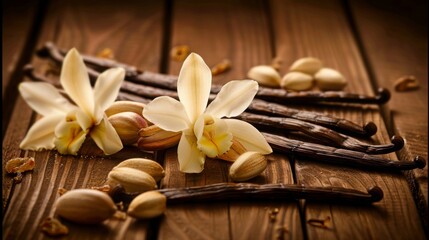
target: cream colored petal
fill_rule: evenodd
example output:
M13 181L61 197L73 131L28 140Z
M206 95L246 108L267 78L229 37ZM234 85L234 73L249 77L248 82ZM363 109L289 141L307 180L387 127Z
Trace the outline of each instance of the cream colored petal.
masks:
M107 119L105 115L98 126L96 126L91 130L90 135L99 148L103 150L103 152L107 155L113 154L121 150L123 147L121 140L119 136L112 125L111 124Z
M207 156L213 158L219 155L221 155L229 150L232 144L232 134L228 130L228 126L223 119L214 118L210 115L204 114L199 117L194 125L194 133L197 139L197 146L199 150L203 152Z
M93 115L94 105L94 100L93 91L91 87L88 74L84 63L82 58L79 54L77 50L73 48L65 56L61 72L60 81L64 89L72 100L82 109L89 115Z
M197 54L191 53L184 62L179 75L178 79L177 88L178 94L180 101L184 106L191 122L195 122L199 115L203 113L207 105L211 87L212 75L210 68L206 65L203 59Z
M264 154L268 154L272 152L272 149L263 136L257 129L250 124L240 120L232 119L224 119L228 126L229 130L236 139L249 151L255 151Z
M124 69L120 68L113 68L108 70L107 70L100 74L98 78L94 87L94 98L95 104L94 109L94 117L97 124L103 117L104 111L115 101L118 95L121 86L124 79L125 73Z
M55 145L54 146L55 132L55 128L59 123L65 119L65 114L53 114L42 118L34 123L27 133L25 137L20 144L20 149L31 150L53 149Z
M73 120L76 121L83 130L89 130L94 125L94 120L85 112L81 109L78 109L74 111L68 113L68 118Z
M56 127L55 132L55 146L58 152L62 154L69 154L76 155L86 138L87 131L82 130L82 129L76 121L63 121Z
M63 97L53 85L47 83L37 82L24 82L19 85L19 90L21 95L28 105L38 113L44 116L61 113L64 113L76 107Z
M180 171L187 173L201 173L204 168L205 156L197 147L196 139L192 132L183 132L178 146L178 158L180 169Z
M249 106L258 90L258 82L251 80L236 80L230 82L223 86L221 90L217 95L215 99L209 105L206 110L206 113L218 118L227 117L232 117L237 116L243 112Z
M184 107L180 102L170 97L163 96L155 99L145 106L143 110L143 116L148 120L156 125L162 129L169 131L177 132L189 128L190 125L189 120Z

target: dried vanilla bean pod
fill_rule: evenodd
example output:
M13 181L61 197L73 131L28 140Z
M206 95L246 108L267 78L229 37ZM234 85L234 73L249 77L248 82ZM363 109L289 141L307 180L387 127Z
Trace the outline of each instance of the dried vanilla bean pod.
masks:
M425 160L419 156L415 157L414 161L397 161L387 160L380 157L366 154L361 152L342 149L316 144L299 141L276 135L267 133L262 133L270 145L276 150L284 153L293 154L298 157L308 158L331 163L340 164L356 167L362 167L375 170L383 170L387 171L392 170L409 170L417 168L423 169L426 164Z
M384 195L382 189L377 186L370 187L366 192L346 188L336 187L313 187L291 184L284 184L280 183L274 184L263 184L263 185L248 183L217 183L201 186L181 188L168 188L157 190L167 196L167 204L221 201L240 200L275 200L273 201L303 199L315 201L361 204L370 204L382 200ZM115 201L122 201L129 202L138 194L126 194L122 186L118 185L111 190L110 194Z
M260 128L274 130L272 129L280 130L299 131L312 138L332 146L372 154L382 154L389 153L400 150L404 145L404 141L401 137L397 136L392 137L392 144L376 145L368 144L346 135L340 134L328 128L299 120L289 118L269 117L256 114L242 113L238 118L259 127Z
M283 89L276 89L261 87L255 97L258 98L281 103L290 102L298 102L303 104L307 103L324 102L352 103L367 104L385 104L390 98L390 94L388 90L383 88L378 89L378 94L375 96L370 96L357 94L353 94L340 91L318 92L311 91L289 92ZM177 87L177 77L156 73L147 73L138 71L135 67L113 61L86 55L81 55L86 63L93 66L99 70L103 70L114 67L122 67L127 71L126 75L128 80L155 86L156 87L164 87L174 91ZM52 43L48 41L42 49L38 51L39 56L52 58L55 62L62 62L64 56L66 52L61 50ZM220 90L221 86L212 85L212 93L216 93ZM156 79L151 79L148 77L153 77Z
M322 114L315 112L301 110L290 108L276 103L272 103L264 101L265 100L254 99L248 108L252 112L265 114L264 113L272 114L280 116L288 117L312 123L323 126L345 133L368 137L374 135L377 131L377 126L373 122L369 122L362 126L355 123L351 121L344 119L337 118L332 116Z

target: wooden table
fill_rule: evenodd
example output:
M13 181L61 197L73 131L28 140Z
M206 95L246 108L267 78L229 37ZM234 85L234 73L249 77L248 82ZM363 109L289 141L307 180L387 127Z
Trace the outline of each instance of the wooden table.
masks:
M161 183L161 188L193 186L229 181L227 174L229 163L214 160L208 161L202 174L184 174L179 172L175 148L163 152L146 153L130 147L110 157L97 156L85 157L63 156L54 151L33 152L20 150L18 146L28 128L36 120L36 115L26 104L17 92L18 83L26 80L21 69L28 62L40 67L40 61L33 52L49 40L63 48L75 47L82 53L95 55L106 47L112 49L116 60L136 66L140 69L177 75L182 63L171 60L168 53L173 46L185 44L204 58L208 65L212 66L226 58L232 61L232 70L213 78L215 82L221 84L233 79L244 79L250 67L270 63L276 56L283 60L282 70L283 74L293 61L301 57L310 56L318 57L329 67L339 70L350 81L345 91L373 95L378 86L391 90L392 97L388 104L381 106L334 107L296 106L300 108L322 112L362 123L374 121L379 129L372 141L385 144L394 133L406 138L406 146L396 154L385 155L386 158L409 162L416 154L427 158L427 65L427 1L409 3L405 1L335 1L250 0L184 1L85 1L81 0L8 2L4 4L2 96L3 100L3 164L13 157L32 156L36 159L36 167L33 172L25 174L22 182L16 185L3 169L3 239L38 239L47 238L37 226L53 211L53 204L59 196L57 190L62 187L67 189L82 188L100 185L113 166L129 157L145 157L158 160L166 168L166 176ZM216 203L169 206L164 217L149 221L135 221L129 217L124 221L111 219L99 226L82 226L65 221L70 230L68 239L339 239L426 239L428 235L427 209L428 205L427 169L392 173L350 168L272 153L268 169L251 183L291 183L309 186L339 186L365 191L369 186L378 185L384 190L384 200L369 206L360 206L320 203L310 201L240 202L233 201ZM392 82L404 75L414 75L420 81L420 89L408 92L395 92ZM330 216L331 222L330 228L319 228L306 223L310 219L324 219ZM270 220L268 212L276 208L280 210L274 222ZM84 148L83 154L92 152Z

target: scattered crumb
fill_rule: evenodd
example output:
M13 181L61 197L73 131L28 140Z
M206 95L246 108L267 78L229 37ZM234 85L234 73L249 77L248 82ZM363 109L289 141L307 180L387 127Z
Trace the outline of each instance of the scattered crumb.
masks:
M122 211L116 211L113 216L113 218L120 220L126 220L127 216L127 213Z
M33 157L25 157L23 158L14 158L9 160L6 164L5 168L8 174L9 173L21 173L27 171L33 170L35 166L35 161Z
M105 48L97 54L97 57L101 58L112 59L114 58L113 50L109 48Z
M41 223L40 228L41 226L41 231L48 235L48 236L55 237L60 236L67 235L69 232L68 228L59 221L59 220L54 218L48 217Z
M215 65L215 66L211 68L212 74L214 76L221 74L227 71L231 68L231 61L228 59L224 59L219 63Z
M61 196L69 190L66 189L61 187L61 188L58 189L58 194Z
M325 229L329 228L331 223L331 219L330 216L328 216L324 219L310 219L306 222L310 225L316 227L325 228Z
M96 190L102 191L103 192L108 193L112 190L111 189L110 185L106 185L108 184L98 187L91 187L91 189Z
M172 59L176 61L180 61L180 62L185 60L188 55L190 54L190 50L189 46L185 45L181 45L172 48L170 54Z
M275 222L277 217L278 212L279 214L279 209L277 208L272 209L274 210L269 210L268 213L269 220L272 222Z
M403 92L417 89L419 88L419 84L415 76L409 75L407 76L403 76L397 79L394 84L394 87L397 92Z

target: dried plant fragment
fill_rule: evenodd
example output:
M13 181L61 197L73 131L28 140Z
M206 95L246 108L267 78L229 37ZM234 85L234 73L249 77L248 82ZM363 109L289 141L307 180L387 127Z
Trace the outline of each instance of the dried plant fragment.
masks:
M180 62L184 61L189 54L190 54L190 50L189 46L185 45L181 45L172 48L170 54L172 59L176 61L180 61Z
M58 189L58 194L61 196L67 192L68 190L64 188L63 189L62 187Z
M35 165L35 161L33 157L25 157L23 158L15 158L11 159L6 163L6 167L5 168L8 174L9 173L21 173L26 171L30 171L34 169Z
M227 71L231 68L231 61L228 59L224 59L219 63L215 65L215 66L211 68L212 74L214 76L221 74Z
M123 221L126 220L127 216L127 213L122 211L116 211L113 216L113 218Z
M408 76L403 76L397 79L394 84L394 87L397 92L402 92L407 91L414 90L419 88L419 84L415 76L410 75Z
M284 239L284 234L288 233L289 231L286 226L278 226L275 228L276 232L276 239L279 240Z
M96 56L100 58L112 59L114 58L114 54L112 49L108 48L104 48L103 50L99 52Z
M330 227L331 220L330 216L328 216L324 219L310 219L306 222L312 226L317 227L324 228L326 229Z
M48 235L48 236L55 237L66 235L70 232L69 231L68 228L64 225L57 219L49 217L48 217L41 223L40 228L41 226L41 231Z
M105 193L109 193L111 190L112 189L111 186L106 184L107 185L105 185L98 187L91 187L91 189L100 191Z

